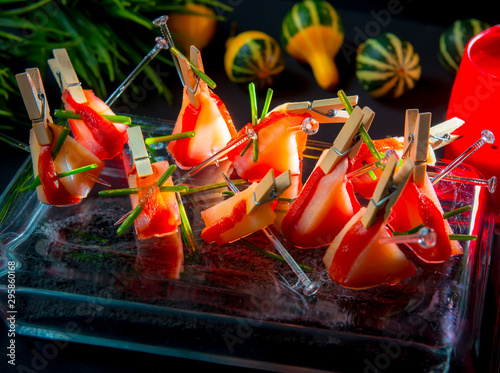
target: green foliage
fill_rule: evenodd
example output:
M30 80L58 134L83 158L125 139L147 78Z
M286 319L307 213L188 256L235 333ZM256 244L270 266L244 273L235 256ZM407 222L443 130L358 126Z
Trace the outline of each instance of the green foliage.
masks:
M91 88L99 98L105 99L116 88L155 45L155 38L161 35L160 29L151 23L157 17L179 10L187 0L174 0L159 2L152 0L40 0L35 2L16 0L0 0L0 80L0 116L11 122L26 122L27 118L15 79L15 74L22 72L27 67L38 67L44 77L48 69L47 60L52 57L52 48L66 48L79 78L84 87ZM173 95L154 67L149 65L142 71L155 86L157 93L170 102ZM168 64L163 71L171 71L173 65L168 55L160 53L156 59ZM213 0L202 0L201 3L227 10L232 10L225 5Z

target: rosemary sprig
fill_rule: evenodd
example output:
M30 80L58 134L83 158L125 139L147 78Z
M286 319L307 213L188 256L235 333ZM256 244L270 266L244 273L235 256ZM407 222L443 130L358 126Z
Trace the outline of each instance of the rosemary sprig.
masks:
M363 140L363 141L367 146L373 157L377 160L382 158L380 154L377 150L372 140L368 134L364 126L360 126L359 133ZM338 96L342 102L347 113L351 115L353 108L348 99L343 89L338 91Z
M273 94L273 90L270 88L268 88L265 100L263 109L261 114L260 121L262 121L268 113Z
M58 178L62 178L70 176L97 168L97 164L93 164L89 165L78 168L71 170L58 174ZM33 190L38 186L41 185L40 179L36 178L32 183L20 189L20 192L23 192Z
M59 153L66 139L69 135L70 131L70 127L69 126L68 121L65 121L63 127L63 128L57 140L56 141L52 150L52 158L55 159Z
M181 195L179 193L175 193L179 208L179 212L181 220L181 235L184 242L192 251L194 253L198 253L198 248L191 226L184 207Z
M81 116L73 111L68 110L56 109L54 112L54 116L59 118L66 119L74 119L81 120ZM131 124L131 118L127 116L114 115L110 115L102 114L102 118L103 117L115 123L121 123L129 125Z
M257 110L257 106L256 89L255 85L252 81L249 85L250 107L251 105L251 117L252 125L254 126L258 124L259 118L258 120Z
M108 197L117 196L121 196L135 194L139 193L139 188L121 188L119 189L114 189L99 191L98 194L99 196ZM189 192L189 186L160 186L160 192L179 192L184 193Z
M145 139L145 141L146 145L150 145L154 144L167 142L193 137L195 136L195 131L185 131L187 132L183 132L175 134L163 136L155 137L149 137Z
M181 192L182 195L185 195L192 194L209 190L220 188L227 187L227 183L225 182L220 182L222 183L217 183L198 187L194 187L190 188L185 192ZM248 181L244 179L237 179L232 181L234 185L239 185L247 183Z
M216 83L203 72L187 59L186 60L191 68L199 78L205 82L211 89L215 89L216 87ZM185 58L181 52L176 48L174 47L170 47L170 51L174 54L175 57L180 58L178 57L183 57Z

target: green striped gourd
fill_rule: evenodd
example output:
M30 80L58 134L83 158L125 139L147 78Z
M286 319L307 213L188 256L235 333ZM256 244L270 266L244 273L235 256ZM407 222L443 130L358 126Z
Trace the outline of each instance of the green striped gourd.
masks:
M398 98L406 92L414 88L421 75L420 57L415 51L411 43L391 33L385 33L376 37L368 39L359 46L356 57L356 75L361 85L371 96L379 98L383 97Z
M272 85L274 80L285 68L284 54L278 42L270 36L263 32L253 30L246 31L228 39L226 43L226 50L224 58L224 63L226 74L231 81L237 83L247 83L254 82L257 88L261 88Z
M319 0L302 0L294 5L286 14L282 22L281 41L287 53L300 62L309 64L312 68L315 79L319 86L326 90L335 88L339 80L339 73L334 60L344 40L344 32L342 22L338 13L327 1Z
M465 48L465 47L471 38L490 27L488 24L477 19L469 18L471 19L457 20L441 34L439 42L439 52L438 57L440 62L444 68L453 74L457 73Z

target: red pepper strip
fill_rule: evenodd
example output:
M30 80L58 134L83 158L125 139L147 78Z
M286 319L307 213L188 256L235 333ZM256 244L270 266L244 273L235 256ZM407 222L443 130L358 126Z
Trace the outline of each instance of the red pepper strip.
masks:
M153 174L149 176L141 178L136 178L136 184L138 188L138 197L143 210L135 221L139 237L149 238L149 237L165 235L175 232L178 225L178 220L174 213L166 203L157 184L157 180L162 176L153 163Z
M187 167L193 166L192 167L196 166L199 162L191 158L189 154L189 150L191 138L185 138L183 139L175 140L169 144L169 150L178 163ZM198 110L190 103L185 107L184 112L182 119L182 123L180 132L194 131L198 120L198 117L201 111L202 104L201 101Z
M383 225L383 219L379 218L377 222L366 229L359 218L345 234L340 243L336 251L329 269L329 275L332 280L345 287L359 289L367 288L377 286L384 284L394 285L416 273L416 267L400 252L395 252L392 247L377 242L378 235L385 230L388 231L387 226Z
M38 158L38 173L43 190L48 203L52 205L61 206L74 204L78 203L81 199L70 194L68 191L58 178L52 155L52 149L55 142L53 141L51 145L41 145Z
M71 96L67 90L63 94L63 99L72 107L76 114L80 115L82 120L88 129L90 131L95 142L100 145L100 149L93 149L94 154L101 160L111 159L120 154L127 141L127 137L126 132L120 132L111 121L103 117L96 111L87 104L77 103Z
M205 228L202 232L201 236L207 243L216 242L221 235L226 232L233 228L239 221L241 221L246 214L246 199L241 199L240 201L236 202L230 214L223 217L210 226Z
M408 220L404 215L415 214L414 208L420 218L424 226L434 229L437 237L435 246L431 248L425 249L418 244L412 244L408 246L423 260L430 263L437 263L445 261L452 255L451 243L446 230L446 224L441 212L429 196L428 196L411 181L406 186L399 200L393 208L393 214L389 223L394 230L403 232L413 227L405 225ZM407 224L415 226L412 222Z
M366 229L359 218L354 224L346 233L336 251L329 270L330 277L340 284L344 284L345 283L352 268L360 254L373 239L381 227L382 223L382 219L378 219L377 222L368 228Z

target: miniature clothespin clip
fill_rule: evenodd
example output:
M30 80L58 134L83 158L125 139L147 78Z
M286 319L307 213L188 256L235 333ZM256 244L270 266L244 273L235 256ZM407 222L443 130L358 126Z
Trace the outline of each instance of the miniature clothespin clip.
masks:
M344 106L342 102L339 98L331 98L329 99L323 99L312 101L294 102L286 104L285 110L290 113L299 114L306 113L311 114L314 119L321 123L344 123L349 118L349 114L344 110ZM347 97L352 106L357 105L358 100L358 96L356 95Z
M431 127L430 130L429 142L433 149L435 150L447 145L459 138L459 135L452 135L453 132L464 124L464 120L455 117L438 124Z
M415 165L413 175L413 179L416 185L420 187L424 184L426 173L426 163L428 159L430 126L431 120L431 113L419 113L418 109L407 109L405 115L404 146L405 150L402 159L411 158Z
M358 137L360 127L364 126L367 130L370 126L374 116L374 112L370 109L366 107L362 109L358 106L356 106L351 114L349 118L343 126L336 138L331 148L327 150L323 157L319 161L319 165L325 174L329 174L345 155L351 158L359 151L359 146L361 145L361 141Z
M53 49L54 58L48 60L49 66L63 94L67 89L71 96L77 103L83 103L87 102L83 89L67 52L67 51L65 48Z
M136 126L127 128L128 140L129 145L134 165L135 164L138 177L143 177L148 176L153 174L153 170L149 159L149 155L146 148L144 141L142 132L140 126Z
M49 145L52 141L52 133L48 128L48 122L52 122L52 118L50 116L48 103L40 73L38 68L29 68L31 69L26 69L24 73L17 74L16 78L29 117L33 124L33 129L39 145Z
M286 191L291 184L291 175L289 169L275 178L273 169L270 169L263 179L258 184L253 194L253 198L248 198L246 206L247 215L253 212L261 205L277 198Z
M377 185L364 214L361 219L362 224L367 228L372 225L377 221L379 211L384 209L384 221L387 220L391 212L392 207L396 202L413 172L414 168L414 161L410 158L406 159L403 164L395 174L394 172L399 161L396 155L394 153L387 162Z

